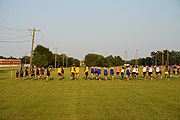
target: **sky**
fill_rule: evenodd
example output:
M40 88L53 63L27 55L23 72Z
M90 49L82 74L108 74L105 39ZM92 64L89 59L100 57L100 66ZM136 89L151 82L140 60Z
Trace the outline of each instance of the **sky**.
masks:
M104 56L113 55L118 55L125 59L125 51L127 51L127 59L135 58L138 50L138 57L148 57L152 51L160 51L166 49L180 51L180 0L0 0L0 56L9 57L7 56L21 57L25 55L30 55L31 43L31 35L29 30L34 28L41 31L35 33L35 47L39 44L49 48L54 53L56 48L58 48L58 55L63 53L69 56L83 60L85 55L89 53L93 53L100 54Z

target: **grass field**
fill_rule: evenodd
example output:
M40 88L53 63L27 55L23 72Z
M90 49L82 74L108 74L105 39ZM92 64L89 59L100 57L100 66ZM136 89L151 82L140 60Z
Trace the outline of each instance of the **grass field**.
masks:
M164 79L157 81L154 80L156 79L143 81L142 80L134 81L117 80L111 81L94 81L86 80L82 79L82 75L80 75L80 79L77 81L71 81L70 78L69 69L65 69L65 79L58 82L56 73L54 71L49 82L45 82L45 80L26 80L20 81L20 79L15 78L15 71L13 71L13 78L10 77L10 68L0 68L0 120L67 120L135 120L180 120L180 80L177 76L173 76L170 80Z

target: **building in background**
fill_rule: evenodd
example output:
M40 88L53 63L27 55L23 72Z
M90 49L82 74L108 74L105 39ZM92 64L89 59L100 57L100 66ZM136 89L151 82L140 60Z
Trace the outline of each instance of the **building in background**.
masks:
M19 59L0 59L0 67L13 67L11 66L16 67L21 66L21 60Z

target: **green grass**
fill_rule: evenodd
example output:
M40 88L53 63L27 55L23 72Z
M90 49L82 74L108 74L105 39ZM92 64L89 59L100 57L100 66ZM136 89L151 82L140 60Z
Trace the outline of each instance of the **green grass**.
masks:
M81 120L112 120L116 119L121 120L180 120L180 80L178 76L174 76L168 81L166 78L158 81L152 80L141 81L143 80L133 81L118 80L110 81L94 81L86 80L82 79L82 68L81 73L79 81L71 81L70 78L69 69L65 70L66 74L65 79L61 81L57 81L57 76L54 71L51 77L53 79L46 83L45 80L26 80L20 81L20 79L15 78L15 72L13 69L13 78L10 78L10 73L9 68L0 68L0 120L41 120Z

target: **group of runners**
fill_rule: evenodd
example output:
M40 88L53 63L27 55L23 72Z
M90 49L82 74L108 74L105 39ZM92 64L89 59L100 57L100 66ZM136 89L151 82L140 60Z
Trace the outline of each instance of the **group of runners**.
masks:
M89 70L89 67L87 66L85 66L84 71L84 79L87 80L89 76L88 77L89 73L90 70L91 75L91 80L98 79L96 80L100 80L100 79L102 72L102 71L101 67L96 67L92 66ZM71 80L78 80L79 78L79 74L80 70L79 67L77 67L73 65L70 69L71 75ZM107 75L108 76L108 68L106 67L104 67L104 77L106 81L108 79ZM114 69L112 66L109 70L110 70L110 74L112 81L114 78Z
M32 66L31 73L31 75L30 75L33 80L34 80L36 76L36 79L41 80L43 80L45 77L44 78L45 74L44 76L45 72L46 72L46 80L48 83L52 69L52 67L47 67L45 70L44 66L38 67L36 67ZM16 77L21 79L19 80L21 80L25 77L26 80L29 79L29 75L30 73L28 67L27 68L26 66L24 71L23 67L21 67L19 72L17 69L16 73Z
M109 79L114 80L115 73L117 77L115 78L120 79L124 79L129 80L130 78L133 80L137 80L139 79L138 74L139 76L139 69L142 69L143 79L144 80L148 79L151 80L153 79L153 73L157 74L156 75L156 80L163 77L162 74L164 71L164 76L169 79L169 78L172 74L171 72L173 71L174 74L179 74L179 78L180 76L180 64L179 66L175 66L171 67L172 66L166 66L163 68L160 66L143 66L140 68L137 67L139 66L131 66L133 67L127 66L122 66L124 67L117 66L114 70L114 67L110 67L109 70L106 66L102 69L101 67L97 66L91 66L90 69L87 65L84 69L84 79L86 80L88 77L89 71L91 75L91 77L90 77L92 81L95 80L99 80L103 79L107 81ZM79 75L79 67L72 66L70 70L71 72L71 79L78 79Z
M133 66L132 67L128 66L130 65L121 67L119 66L107 68L106 66L104 67L96 66L92 65L91 67L85 66L84 71L84 78L86 81L89 77L92 81L95 80L106 80L104 81L110 80L114 80L116 73L116 79L126 79L128 82L131 78L131 80L138 80L139 78L139 69L142 69L143 79L144 80L149 79L149 80L153 79L153 73L157 74L156 75L156 80L163 77L162 73L164 72L164 77L170 79L168 78L172 75L171 71L172 72L175 74L179 74L179 78L180 76L180 65L178 66L167 66L163 67L159 66L141 66L143 67ZM45 70L44 66L40 66L42 67L32 67L31 72L31 77L33 80L36 79L41 80L46 79L47 83L49 81L52 70L53 70L52 67L47 67ZM71 77L70 75L71 80L79 80L80 68L79 66L72 65L72 66L70 69ZM18 77L22 80L24 76L26 78L24 79L29 79L29 71L27 66L23 71L23 67L21 67L20 71L17 71L16 73L16 77ZM58 80L60 80L64 79L64 67L62 66L60 66L57 68ZM44 74L46 73L46 77L43 76L45 76ZM89 75L90 72L90 77Z

